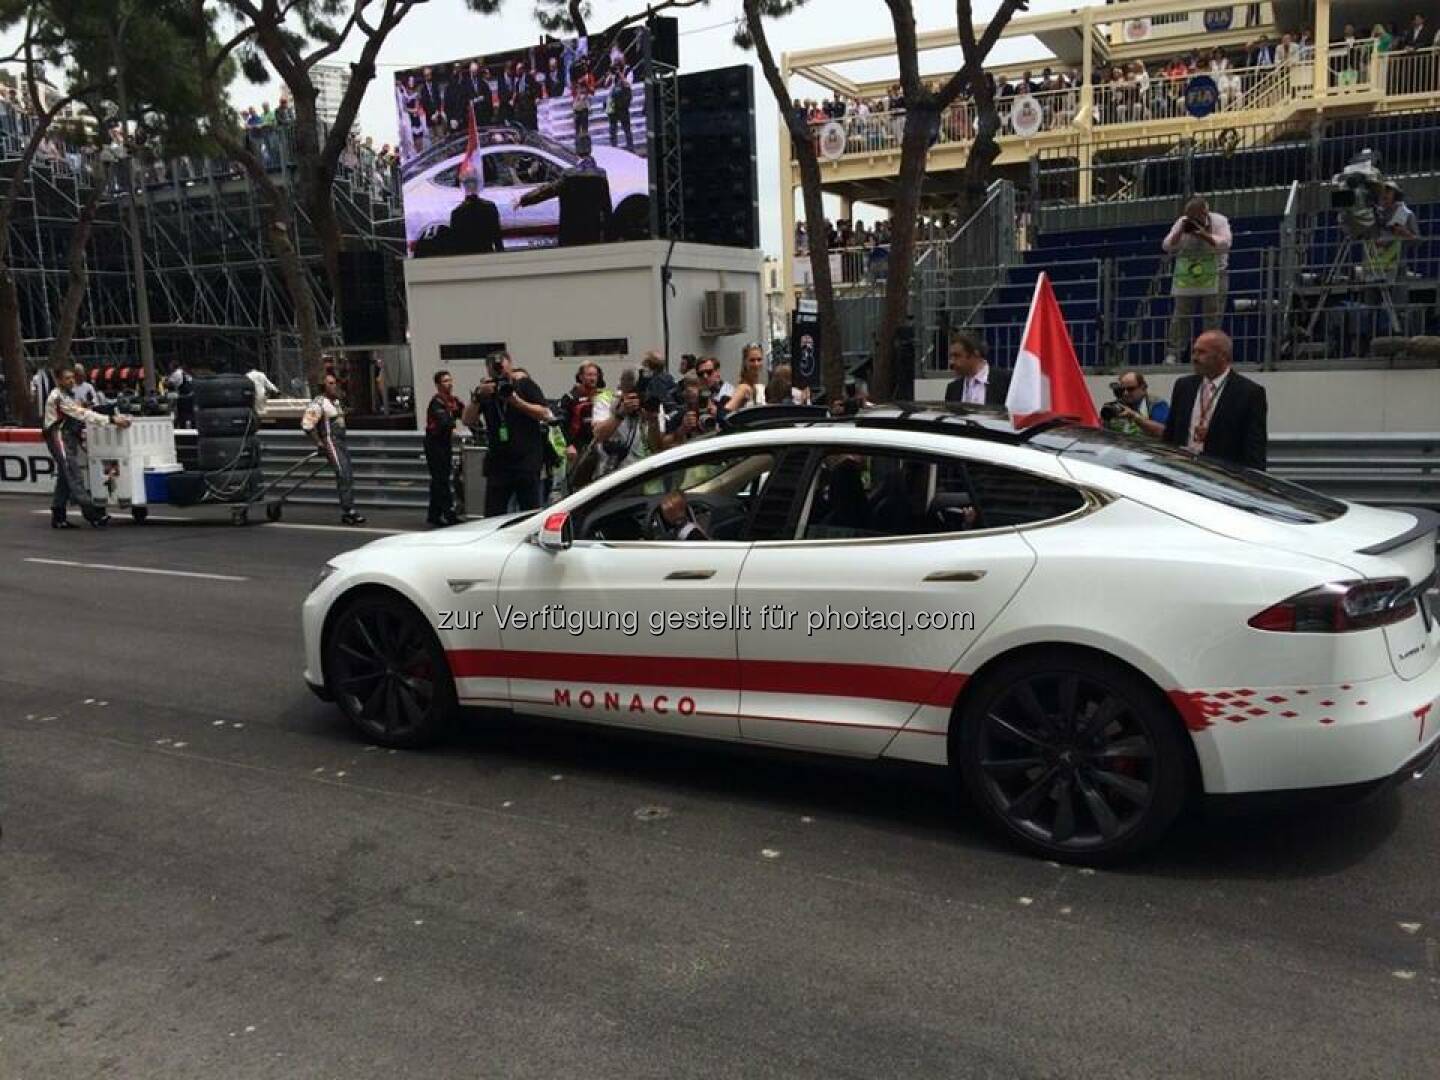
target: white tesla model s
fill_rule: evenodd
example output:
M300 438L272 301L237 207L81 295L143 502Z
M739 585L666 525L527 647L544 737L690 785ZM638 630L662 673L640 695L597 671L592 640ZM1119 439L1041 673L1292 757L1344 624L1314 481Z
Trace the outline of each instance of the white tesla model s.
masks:
M1154 844L1192 797L1323 790L1356 795L1423 771L1440 751L1440 638L1428 606L1439 518L1425 510L1384 510L1342 502L1257 472L1230 470L1164 447L1054 421L1016 433L1007 422L970 411L938 412L892 407L837 421L770 407L745 414L742 428L644 459L543 511L377 541L326 565L303 607L307 682L375 742L413 747L439 737L466 705L833 754L907 759L953 768L996 826L1032 851L1072 861L1111 862Z

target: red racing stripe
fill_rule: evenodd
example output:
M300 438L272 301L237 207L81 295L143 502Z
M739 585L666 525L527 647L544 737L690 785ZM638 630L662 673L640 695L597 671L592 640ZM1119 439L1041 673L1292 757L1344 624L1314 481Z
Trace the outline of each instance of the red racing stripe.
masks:
M571 683L616 684L631 686L673 686L682 682L686 688L864 698L949 707L953 703L968 679L965 674L883 665L838 662L747 660L740 662L693 658L682 680L675 677L675 665L685 658L500 650L452 650L446 653L455 678L508 678Z

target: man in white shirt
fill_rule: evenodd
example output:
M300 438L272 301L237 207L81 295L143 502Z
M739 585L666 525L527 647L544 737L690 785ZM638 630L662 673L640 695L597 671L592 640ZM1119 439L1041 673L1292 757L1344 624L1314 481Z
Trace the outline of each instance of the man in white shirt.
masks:
M94 409L104 404L103 397L88 379L86 371L82 363L76 363L74 367L75 375L75 383L73 394L75 400L88 409Z
M47 403L56 384L54 375L48 365L42 367L34 373L30 381L30 390L37 418L44 412Z
M1198 310L1202 315L1205 330L1220 329L1228 286L1228 257L1232 244L1232 233L1227 219L1217 212L1212 212L1203 198L1196 196L1186 204L1185 211L1162 242L1163 251L1176 257L1172 278L1173 311L1165 360L1167 364L1176 364L1191 336L1192 319Z
M252 369L247 373L247 377L255 388L254 410L258 417L266 416L268 397L278 394L279 390L260 369Z

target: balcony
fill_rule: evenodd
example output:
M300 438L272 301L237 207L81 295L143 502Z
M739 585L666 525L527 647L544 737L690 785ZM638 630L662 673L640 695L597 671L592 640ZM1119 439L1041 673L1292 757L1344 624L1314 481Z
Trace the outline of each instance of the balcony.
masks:
M1160 72L1128 77L1115 68L1118 76L1090 87L1068 86L1002 96L997 102L1001 123L999 165L1019 164L1042 150L1064 145L1102 147L1119 143L1168 143L1182 137L1247 125L1278 122L1322 105L1329 109L1356 106L1380 113L1440 98L1440 48L1383 53L1370 38L1330 46L1323 95L1316 92L1314 57L1296 57L1292 62L1259 66ZM822 170L827 183L889 178L897 171L904 120L904 111L871 109L864 105L842 117L812 123L818 148L822 129L838 124L844 140L826 139ZM976 129L974 103L961 99L942 114L931 144L930 172L962 168ZM1205 98L1212 110L1200 119L1189 110L1195 98Z

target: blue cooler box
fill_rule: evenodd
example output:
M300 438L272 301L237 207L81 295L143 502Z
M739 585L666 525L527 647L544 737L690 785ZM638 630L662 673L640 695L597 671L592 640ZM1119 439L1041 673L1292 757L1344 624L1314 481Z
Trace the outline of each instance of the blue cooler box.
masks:
M150 504L165 503L169 501L169 475L182 471L182 467L178 465L161 466L144 468L144 483L146 502Z

